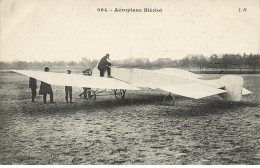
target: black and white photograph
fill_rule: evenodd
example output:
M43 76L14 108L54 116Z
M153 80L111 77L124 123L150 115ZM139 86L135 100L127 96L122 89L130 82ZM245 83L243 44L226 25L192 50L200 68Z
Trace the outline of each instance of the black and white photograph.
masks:
M252 165L256 166L260 164L260 0L92 0L0 0L0 150L0 165L132 165Z

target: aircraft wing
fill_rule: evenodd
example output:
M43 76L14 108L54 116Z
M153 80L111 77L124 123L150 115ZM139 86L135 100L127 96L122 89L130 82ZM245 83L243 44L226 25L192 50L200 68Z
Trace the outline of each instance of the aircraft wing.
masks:
M177 73L174 73L170 75L166 73L159 72L155 70L134 69L118 68L112 68L112 76L125 82L130 83L137 87L144 87L156 89L156 88L160 88L166 86L171 86L189 84L193 84L197 83L202 84L206 86L210 86L214 87L216 86L203 80L197 79L193 76L192 78L188 77L185 75L181 75Z
M202 78L202 76L188 71L182 69L172 68L163 68L165 69L154 70L152 71L156 72L169 75L174 76L185 76L185 77L197 79L198 78Z
M218 89L218 85L212 83L208 83L208 82L204 80L196 79L197 76L188 77L191 75L185 76L187 75L181 76L178 72L169 74L167 73L152 70L136 69L114 68L112 70L112 76L113 76L123 81L125 81L137 87L145 87L155 89L159 89L179 95L191 98L197 99L209 96L215 95L226 92L226 90Z
M25 75L50 84L52 85L63 86L68 86L85 87L94 88L113 89L117 89L136 90L140 90L140 89L130 84L116 79L103 77L87 76L75 74L56 73L52 72L33 71L25 70L11 70L14 72Z
M160 87L161 91L162 90L173 93L178 95L187 97L191 98L198 99L210 96L215 95L226 92L225 90L214 88L213 87L202 84L186 84L182 85L166 86Z

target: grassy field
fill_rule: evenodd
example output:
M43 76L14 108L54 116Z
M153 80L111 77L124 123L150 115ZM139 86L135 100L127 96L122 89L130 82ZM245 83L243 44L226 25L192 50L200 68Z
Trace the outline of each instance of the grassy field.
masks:
M46 106L42 101L42 96L37 95L35 104L31 102L31 92L28 86L28 77L13 73L1 72L0 77L0 164L164 164L260 164L260 123L260 113L259 109L260 101L260 75L244 75L244 86L254 93L243 98L241 102L229 102L222 100L218 95L198 100L181 97L177 97L177 101L174 106L166 106L161 103L166 93L147 90L128 92L125 101L119 102L115 100L114 96L107 96L97 97L97 102L90 104L78 96L82 92L82 88L73 88L73 99L75 103L67 104L64 98L65 94L64 87L53 87L55 104L49 104L49 96ZM208 79L218 78L220 75L203 75Z

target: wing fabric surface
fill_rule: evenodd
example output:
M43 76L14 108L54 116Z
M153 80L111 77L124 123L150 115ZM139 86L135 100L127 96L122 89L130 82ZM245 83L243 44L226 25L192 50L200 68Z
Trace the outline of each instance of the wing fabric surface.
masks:
M193 78L189 78L185 76L179 76L179 74L178 73L174 73L170 75L168 74L155 71L140 69L133 69L117 68L113 68L112 71L112 76L125 82L130 83L137 87L159 88L166 86L172 86L188 84L196 84L194 83L201 84L206 86L210 86L214 87L213 84L207 82L203 80Z
M94 88L115 89L119 89L136 90L140 90L140 89L136 87L125 82L121 81L111 78L102 77L86 76L74 74L57 73L51 72L34 71L22 70L11 70L14 72L22 74L50 84L53 85L62 86L66 86L87 87Z
M173 93L179 95L191 98L198 99L214 95L226 92L225 90L214 88L210 86L208 86L201 84L186 84L182 85L168 86L161 87L159 88L165 91Z
M159 89L179 95L191 98L197 99L226 92L225 90L220 89L216 88L216 84L210 83L206 81L194 78L196 77L194 76L191 78L181 76L180 77L178 73L174 73L170 75L166 73L162 73L157 71L153 71L140 69L131 69L117 68L113 68L112 70L113 76L114 76L119 79L127 82L132 84L137 87L146 87L154 89Z
M182 69L172 68L163 68L165 69L154 70L152 71L156 72L169 75L174 76L184 76L188 78L192 78L196 79L198 78L202 78L202 76L193 73Z

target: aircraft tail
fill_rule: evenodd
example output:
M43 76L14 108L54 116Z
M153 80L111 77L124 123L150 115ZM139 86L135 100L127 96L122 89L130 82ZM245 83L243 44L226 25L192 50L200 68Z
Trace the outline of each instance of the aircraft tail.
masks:
M219 94L223 99L227 100L236 101L240 101L242 97L242 95L250 94L253 93L243 87L243 77L234 75L227 75L225 76L224 76L219 79L219 83L221 84L222 88L223 89L227 91L227 92Z

